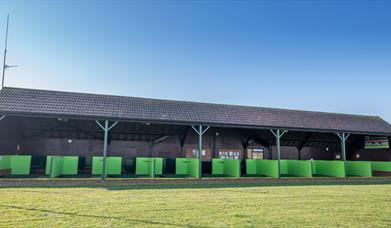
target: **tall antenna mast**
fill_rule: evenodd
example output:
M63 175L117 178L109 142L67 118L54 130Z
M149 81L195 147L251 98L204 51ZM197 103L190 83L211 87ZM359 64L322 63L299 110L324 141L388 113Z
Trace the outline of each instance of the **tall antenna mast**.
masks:
M8 13L7 18L6 32L5 43L4 53L3 62L2 75L2 79L1 90L4 86L5 73L6 69L7 69L11 67L17 67L17 65L11 65L11 66L6 64L7 47L8 35L9 19L9 15Z
M7 46L8 34L9 18L9 13L7 16L6 34L5 38L5 42L4 55L3 60L2 77L2 84L1 88L5 87L4 86L4 82L6 66L6 62Z

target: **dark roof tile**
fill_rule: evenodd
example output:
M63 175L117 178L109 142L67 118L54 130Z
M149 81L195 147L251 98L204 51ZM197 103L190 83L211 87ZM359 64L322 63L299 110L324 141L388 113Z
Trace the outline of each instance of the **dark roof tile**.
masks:
M51 91L5 87L0 92L0 113L11 114L23 114L45 116L51 116L56 115L66 117L126 120L131 120L193 123L206 123L214 125L228 125L262 127L278 127L292 129L299 129L333 131L340 131L391 134L391 125L379 117L373 116L354 115L305 111L269 108L231 105L204 103L165 100L117 96Z

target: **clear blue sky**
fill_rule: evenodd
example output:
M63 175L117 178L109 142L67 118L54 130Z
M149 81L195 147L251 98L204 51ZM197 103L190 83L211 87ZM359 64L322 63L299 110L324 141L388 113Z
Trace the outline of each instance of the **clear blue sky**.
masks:
M309 110L380 115L391 123L391 1L317 1L212 2L201 1L197 2L87 2L81 3L71 2L53 3L0 2L1 50L4 39L5 20L7 13L11 14L8 54L8 65L17 64L20 66L7 71L6 86L10 86L172 99L299 109Z

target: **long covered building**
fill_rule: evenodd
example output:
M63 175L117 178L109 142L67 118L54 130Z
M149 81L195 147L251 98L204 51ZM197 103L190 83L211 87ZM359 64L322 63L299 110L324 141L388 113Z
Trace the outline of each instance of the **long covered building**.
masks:
M368 116L243 106L165 100L41 90L5 87L0 92L0 155L33 155L32 168L39 172L40 163L34 157L57 156L78 156L83 158L83 170L92 166L92 156L122 157L122 173L135 173L135 157L160 157L166 159L164 173L175 173L175 167L170 166L168 161L178 158L195 158L202 156L201 166L203 175L212 175L212 158L241 160L241 172L246 173L245 159L264 160L294 160L391 161L391 152L389 148L389 141L391 134L391 125L378 116ZM280 162L278 162L280 176Z

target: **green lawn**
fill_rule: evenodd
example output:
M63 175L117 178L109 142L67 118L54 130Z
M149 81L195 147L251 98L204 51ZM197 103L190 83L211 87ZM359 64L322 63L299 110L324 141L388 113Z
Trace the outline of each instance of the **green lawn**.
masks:
M0 227L30 226L53 227L89 226L110 227L116 226L125 227L133 226L146 227L179 226L186 227L269 226L267 227L337 226L372 227L391 227L391 185L324 185L294 186L228 187L180 188L159 186L152 188L133 188L121 186L113 186L101 188L95 187L39 188L0 188Z

